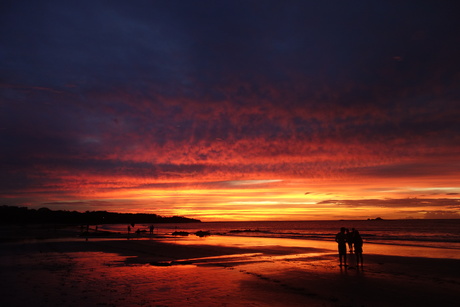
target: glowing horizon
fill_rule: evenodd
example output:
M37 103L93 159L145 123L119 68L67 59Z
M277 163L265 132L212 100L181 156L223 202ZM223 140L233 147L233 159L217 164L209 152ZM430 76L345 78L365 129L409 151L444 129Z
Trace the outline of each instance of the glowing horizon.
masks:
M194 183L192 188L189 184L166 189L156 188L151 189L113 188L89 195L86 191L79 195L65 195L65 197L45 196L46 202L20 204L33 208L46 207L55 210L68 210L93 211L102 210L126 213L153 213L165 216L172 216L176 215L199 219L203 221L281 220L318 220L341 219L364 219L380 217L387 219L418 218L458 218L456 210L459 204L457 187L420 187L413 186L385 188L375 188L375 183L369 184L361 183L358 191L358 185L339 182L334 183L334 192L328 185L333 181L322 179L314 185L310 182L310 190L302 189L305 184L303 180L292 181L282 180L255 180L251 183L247 180L238 181ZM454 208L450 212L445 208ZM352 188L354 192L347 192ZM68 200L74 198L79 200Z

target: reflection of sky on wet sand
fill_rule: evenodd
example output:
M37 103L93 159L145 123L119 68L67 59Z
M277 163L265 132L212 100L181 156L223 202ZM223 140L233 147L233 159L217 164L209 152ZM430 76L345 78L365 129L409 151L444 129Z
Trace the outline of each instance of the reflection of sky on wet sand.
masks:
M292 291L292 285L283 281L282 275L291 270L298 270L302 261L284 261L276 256L264 256L260 253L246 253L199 258L191 265L155 266L147 264L130 264L129 257L114 253L100 252L49 252L45 248L44 252L29 252L25 258L28 265L20 277L16 278L17 267L11 267L4 275L5 279L10 281L11 290L19 287L27 289L27 297L18 293L8 298L19 305L31 305L35 301L41 301L51 305L62 304L67 306L78 305L99 305L136 306L146 305L161 306L256 306L284 306L288 302L292 305L301 305L308 301L301 292ZM60 251L64 245L59 241L53 241ZM140 240L141 246L151 245L148 240ZM38 243L23 245L34 250ZM335 274L336 269L334 260L331 269ZM15 249L22 249L21 245L15 245ZM20 267L24 268L25 263L21 260ZM28 280L24 285L21 280ZM160 249L156 253L163 253ZM279 276L275 280L272 276Z
M332 241L328 241L296 239L257 237L216 236L212 236L201 238L193 237L179 238L169 241L178 244L201 244L208 245L231 246L243 248L252 247L258 247L270 253L284 252L294 254L288 257L312 257L318 255L335 254L337 249L337 244ZM385 244L364 243L364 255L369 254L375 254L396 256L459 259L460 257L457 249L436 248L413 246L408 246ZM288 252L290 248L293 252Z
M99 305L120 306L237 306L241 304L248 306L268 306L264 304L260 305L256 302L264 302L268 297L274 306L282 306L286 298L279 290L266 293L267 287L277 286L273 283L260 286L257 282L261 278L230 267L184 265L165 267L159 267L148 265L129 265L125 263L126 258L113 253L93 252L72 252L68 253L56 252L35 252L11 262L9 267L3 267L6 262L2 262L2 280L7 282L1 290L3 306L32 306L39 302L48 306L95 306ZM301 296L290 294L287 299L299 304L302 300Z
M122 256L115 253L90 251L81 252L75 251L87 245L102 248L117 247L120 252L134 251L157 255L164 254L164 258L187 259L187 254L168 254L166 245L156 244L156 240L122 240L117 244L93 240L72 243L75 248L62 242L37 242L33 244L12 244L10 251L0 251L0 266L3 282L8 281L0 290L1 294L10 293L8 300L18 306L34 305L36 301L51 306L89 306L104 305L129 306L318 306L331 299L331 292L342 298L341 303L347 306L349 291L354 291L355 287L342 288L345 280L365 286L376 280L391 285L398 280L388 275L389 269L394 269L400 279L400 272L406 272L408 259L403 260L403 270L385 264L385 274L380 274L383 268L381 264L365 256L365 270L342 270L338 268L334 242L311 241L258 238L246 238L217 236L205 238L176 238L175 243L192 244L214 244L259 247L258 252L249 253L245 252L218 256L194 258L192 264L165 266L157 266L131 261L131 256ZM371 294L363 303L375 302ZM314 243L316 248L329 246L333 249L312 249ZM379 291L375 284L368 289ZM9 257L13 253L17 253L18 257ZM375 246L368 244L368 251ZM413 277L409 271L408 280ZM279 242L291 242L283 245Z
M226 304L229 306L252 305L259 301L261 303L267 300L267 295L272 301L274 306L282 306L286 299L298 303L302 302L302 297L295 294L287 297L278 291L266 294L264 288L277 286L276 282L267 282L261 286L256 283L264 277L260 274L232 267L212 266L181 265L165 267L159 267L148 265L126 265L122 262L126 259L116 254L93 252L80 252L68 254L74 263L74 269L69 273L68 282L62 291L71 291L75 293L81 293L79 300L100 304L111 304L133 306L148 305L171 306L221 306ZM249 288L245 287L249 284L253 285Z
M238 247L263 247L267 248L286 247L310 248L331 249L335 249L334 242L327 241L303 240L283 238L257 237L250 237L246 236L242 237L234 236L223 236L218 235L214 236L210 236L201 238L194 236L176 238L169 241L178 244L203 244Z

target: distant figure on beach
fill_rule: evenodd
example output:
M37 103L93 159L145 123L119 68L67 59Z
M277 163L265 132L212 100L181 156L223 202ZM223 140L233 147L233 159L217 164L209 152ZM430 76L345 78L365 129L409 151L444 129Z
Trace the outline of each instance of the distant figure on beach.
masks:
M131 230L131 226L129 224L127 227L128 233L129 236Z
M150 235L153 235L154 227L155 226L151 225L149 227Z
M361 263L361 268L363 265L363 257L362 252L363 254L363 247L362 249L363 243L363 241L358 230L354 230L354 235L353 239L354 243L354 247L356 258L356 263L358 268L360 263Z
M353 253L353 244L354 232L354 228L352 228L352 231L349 231L348 227L346 230L346 238L350 253Z
M346 268L347 264L347 245L346 247L347 237L345 232L346 230L343 226L340 230L340 232L336 234L335 240L338 244L338 248L340 265L341 267L343 263ZM342 263L342 258L343 258L343 262Z

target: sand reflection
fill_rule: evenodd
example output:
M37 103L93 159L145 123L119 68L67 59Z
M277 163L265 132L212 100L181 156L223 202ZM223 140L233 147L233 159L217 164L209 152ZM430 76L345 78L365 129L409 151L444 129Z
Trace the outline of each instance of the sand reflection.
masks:
M280 251L286 248L297 248L313 250L316 249L327 250L331 251L335 249L335 243L327 241L304 240L280 238L260 237L246 237L216 235L202 238L194 236L182 238L177 238L170 240L165 240L163 241L177 244L194 245L206 245L227 246L241 248L260 248L270 250L274 250L278 247ZM291 250L295 251L297 250L293 249Z
M407 306L403 303L398 305L401 296L419 303L439 304L445 306L457 296L458 282L458 260L378 256L365 258L365 269L339 269L334 242L219 236L204 238L186 238L151 240L72 240L68 241L44 240L31 243L4 244L0 252L0 271L2 275L0 287L0 305L5 306L96 306L100 305L117 306L330 306L364 305L368 306ZM159 261L171 262L170 266L158 266L150 264ZM398 290L379 297L382 288ZM419 293L427 293L431 296L419 300ZM376 296L381 304L376 305ZM178 244L168 244L168 240L173 242ZM413 291L420 288L424 291Z
M287 297L278 290L267 293L267 287L277 287L277 283L259 273L261 268L251 267L243 266L236 269L234 267L185 265L165 267L160 267L143 264L125 265L126 258L116 254L96 252L80 252L68 254L73 263L72 269L65 278L60 276L61 284L55 289L64 296L75 295L81 303L87 302L93 305L111 305L136 306L145 305L174 306L250 306L258 306L257 302L264 303L270 297L274 306L282 306ZM202 260L212 261L213 260L231 263L231 259L227 256L220 257L203 257ZM291 295L288 300L299 303L305 299L300 295ZM233 259L250 257L258 255L243 254L233 255ZM65 262L70 258L60 259L53 257L58 262ZM264 284L259 284L260 280L266 280Z
M329 241L277 238L262 237L232 236L219 236L221 235L201 238L195 236L178 238L164 241L177 244L190 245L200 244L205 245L228 246L243 248L253 248L255 247L263 249L267 252L284 252L287 254L297 253L312 256L318 254L336 253L337 249L337 243ZM400 245L368 243L364 242L364 255L369 254L395 256L416 257L456 259L460 259L460 255L457 249Z

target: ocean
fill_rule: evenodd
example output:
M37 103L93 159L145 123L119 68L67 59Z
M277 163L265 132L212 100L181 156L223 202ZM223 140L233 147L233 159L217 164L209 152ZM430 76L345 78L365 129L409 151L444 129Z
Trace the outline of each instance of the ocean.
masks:
M177 238L176 243L189 244L223 244L221 243L242 245L261 244L273 244L285 246L293 246L312 245L334 249L336 245L334 238L342 226L349 229L356 228L360 233L364 242L364 250L368 252L382 253L407 256L421 255L430 255L434 257L456 258L460 259L460 220L428 220L414 219L412 220L354 220L332 221L265 221L243 222L214 222L167 224L155 224L154 234L158 236ZM100 225L99 229L127 233L127 225ZM148 231L148 224L139 224L132 227L132 232L138 229ZM194 234L200 231L209 232L210 236L204 237L199 237ZM190 233L185 240L182 236L172 236L176 232ZM328 242L323 245L319 242Z

